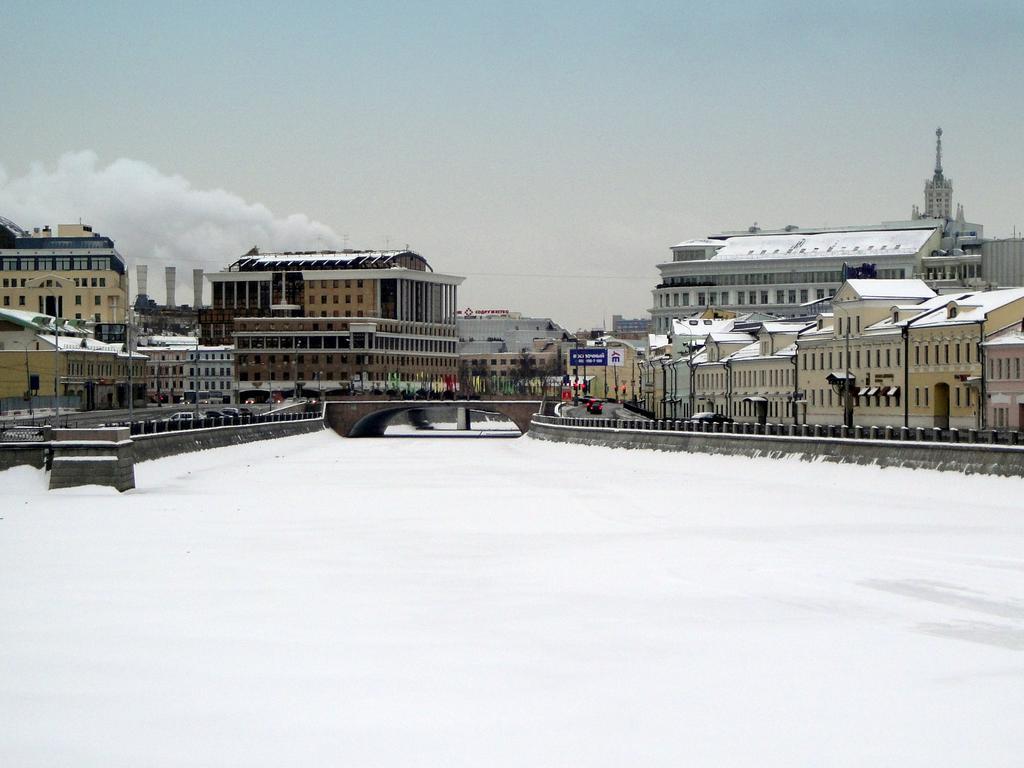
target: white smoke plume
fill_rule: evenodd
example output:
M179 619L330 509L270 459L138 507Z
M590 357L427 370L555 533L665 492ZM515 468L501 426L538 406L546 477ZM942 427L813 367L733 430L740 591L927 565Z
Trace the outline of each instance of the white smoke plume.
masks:
M342 240L330 227L298 213L279 218L263 205L249 202L237 195L221 189L201 190L193 188L188 180L178 175L167 175L145 162L121 158L103 167L92 150L63 154L52 168L34 163L25 175L11 178L0 165L0 214L26 229L50 225L79 222L91 224L96 232L112 238L132 270L139 263L150 264L150 292L162 283L163 266L178 266L179 296L191 296L191 268L219 271L257 244L261 251L286 250L308 250L340 247Z

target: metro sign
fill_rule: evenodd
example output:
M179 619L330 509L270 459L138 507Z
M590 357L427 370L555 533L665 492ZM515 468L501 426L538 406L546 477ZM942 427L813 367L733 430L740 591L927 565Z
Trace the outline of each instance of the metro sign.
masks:
M607 366L621 367L624 366L624 355L620 349L607 349Z

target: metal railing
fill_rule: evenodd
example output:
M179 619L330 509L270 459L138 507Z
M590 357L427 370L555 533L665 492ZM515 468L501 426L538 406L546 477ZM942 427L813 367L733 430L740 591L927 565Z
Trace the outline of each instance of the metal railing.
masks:
M791 424L775 423L721 422L678 420L630 420L626 419L538 416L532 417L537 423L587 428L645 431L661 431L729 436L756 436L856 440L895 442L958 444L979 444L1013 446L1024 446L1024 432L1004 429L988 430L968 430L921 427L863 426Z
M131 436L171 433L191 430L299 421L318 420L323 418L323 412L320 407L314 411L292 412L275 412L242 416L206 417L188 420L155 420L130 423ZM127 422L122 426L130 426Z

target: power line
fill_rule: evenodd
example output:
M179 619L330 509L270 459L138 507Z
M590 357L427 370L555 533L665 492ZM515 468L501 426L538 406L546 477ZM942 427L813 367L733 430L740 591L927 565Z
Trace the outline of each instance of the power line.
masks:
M490 272L484 273L464 272L464 276L507 277L519 277L534 278L557 279L599 279L622 280L642 280L649 283L657 279L656 276L616 275L576 274L522 273L498 273Z

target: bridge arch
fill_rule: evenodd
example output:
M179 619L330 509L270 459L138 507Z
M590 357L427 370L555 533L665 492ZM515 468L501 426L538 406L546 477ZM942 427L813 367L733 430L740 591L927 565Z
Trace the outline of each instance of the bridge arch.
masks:
M517 426L523 435L529 430L531 417L541 409L543 401L501 401L487 400L442 401L348 400L344 401L327 401L326 406L326 420L328 425L339 434L346 437L359 437L382 436L387 425L398 413L440 409L449 410L456 414L469 411L469 421L474 410L503 415ZM462 423L463 416L456 417Z

